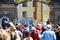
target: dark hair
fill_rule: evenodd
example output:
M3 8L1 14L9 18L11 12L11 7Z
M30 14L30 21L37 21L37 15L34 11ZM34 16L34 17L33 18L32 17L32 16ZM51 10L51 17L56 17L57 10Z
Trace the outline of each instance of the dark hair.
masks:
M29 37L30 35L28 31L26 31L25 34L26 37Z
M45 23L50 24L50 22L48 21Z
M60 24L58 24L59 25L60 27Z
M17 26L19 24L16 23L15 25Z
M10 24L8 23L3 23L1 24L3 29L9 28L10 26Z

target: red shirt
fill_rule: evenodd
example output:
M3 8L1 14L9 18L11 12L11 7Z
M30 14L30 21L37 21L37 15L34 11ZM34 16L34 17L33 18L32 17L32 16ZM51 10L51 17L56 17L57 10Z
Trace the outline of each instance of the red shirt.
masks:
M36 29L40 31L42 30L42 27L38 25L37 25Z
M33 39L34 40L39 40L37 39L38 37L38 33L34 32L35 33L31 32L30 35Z

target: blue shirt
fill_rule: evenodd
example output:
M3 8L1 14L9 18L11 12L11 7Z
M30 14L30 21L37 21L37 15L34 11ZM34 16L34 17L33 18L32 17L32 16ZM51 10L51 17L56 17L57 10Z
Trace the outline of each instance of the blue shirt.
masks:
M42 39L45 40L56 40L56 36L54 32L52 31L44 31L42 35Z

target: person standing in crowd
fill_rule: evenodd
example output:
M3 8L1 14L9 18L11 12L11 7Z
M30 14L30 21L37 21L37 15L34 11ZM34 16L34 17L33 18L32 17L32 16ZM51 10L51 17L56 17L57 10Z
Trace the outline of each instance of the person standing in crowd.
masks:
M38 24L37 25L35 28L40 31L42 31L42 26Z
M46 29L42 34L40 37L41 39L46 40L56 40L56 36L54 32L55 31L51 31L52 27L51 25L48 25L45 27Z
M0 32L0 40L11 40L11 38L8 32L7 32L3 29L1 27Z
M55 40L60 40L60 25L58 28L58 32L56 32L56 35L57 39Z
M8 27L10 28L6 30L10 35L11 36L11 40L20 40L21 39L18 33L18 31L12 22L9 22L10 27Z
M32 33L31 31L30 35L33 39L34 40L38 40L38 33L36 32L36 28L34 27L32 27Z
M8 28L7 23L8 25L8 20L5 18L3 18L2 21L2 25L3 29L7 29Z
M28 32L29 30L29 25L25 24L24 26L24 30L25 28Z
M27 30L25 33L25 37L24 40L33 40L30 36L30 34Z
M18 23L17 27L18 25L18 31L19 29L22 33L23 27L24 26L20 23Z

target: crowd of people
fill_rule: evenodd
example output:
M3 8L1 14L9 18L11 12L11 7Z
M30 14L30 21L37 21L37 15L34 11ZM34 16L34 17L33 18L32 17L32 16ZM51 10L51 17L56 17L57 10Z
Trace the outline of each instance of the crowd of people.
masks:
M4 25L2 24L0 24L0 40L60 40L60 24L56 25L58 24L53 24L49 22L43 23L44 22L30 24L26 24L24 25L20 23L17 23L15 24L11 22L8 22L8 23Z

